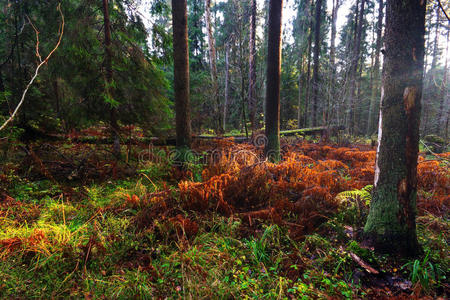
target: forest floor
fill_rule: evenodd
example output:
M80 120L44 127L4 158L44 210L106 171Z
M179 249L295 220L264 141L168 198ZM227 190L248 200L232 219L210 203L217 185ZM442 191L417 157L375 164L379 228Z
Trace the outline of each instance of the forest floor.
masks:
M117 163L107 145L72 143L69 138L66 142L42 142L25 145L2 141L0 148L0 298L9 299L37 298L142 299L186 298L191 299L239 299L380 298L395 297L399 299L447 297L450 293L449 220L450 186L449 153L432 156L421 153L417 174L419 179L417 230L424 253L420 258L408 259L379 254L361 245L360 240L371 199L370 192L374 174L375 149L367 145L342 147L332 144L318 144L299 139L283 140L283 159L278 165L262 160L262 147L248 144L236 144L228 140L197 142L194 147L195 153L183 169L173 162L173 148L143 145L126 145L122 147L124 157ZM99 134L95 129L80 134L95 136Z

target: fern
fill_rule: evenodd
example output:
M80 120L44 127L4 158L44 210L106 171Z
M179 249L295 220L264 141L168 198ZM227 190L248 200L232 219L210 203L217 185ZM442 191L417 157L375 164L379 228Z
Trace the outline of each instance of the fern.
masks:
M371 193L373 189L373 185L368 185L366 186L360 190L346 191L340 193L336 196L336 200L337 200L341 203L348 202L352 203L353 202L358 202L363 201L366 206L369 206L372 199L372 197Z

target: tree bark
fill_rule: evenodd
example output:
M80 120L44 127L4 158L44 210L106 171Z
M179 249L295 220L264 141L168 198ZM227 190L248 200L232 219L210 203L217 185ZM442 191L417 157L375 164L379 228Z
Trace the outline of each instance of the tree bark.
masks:
M336 25L337 21L337 19L338 11L342 3L341 0L333 0L332 18L331 23L331 30L330 51L330 63L333 68L335 68L335 49L336 51L335 45L337 29Z
M205 0L205 12L206 16L205 17L207 30L208 42L209 53L210 67L211 78L213 87L213 100L216 105L217 126L217 130L219 133L223 133L221 115L219 94L218 85L218 79L216 61L216 54L215 39L212 32L211 15L210 8L211 4L211 0Z
M2 71L0 66L0 93L5 91L5 88L3 80L3 76Z
M298 12L299 27L298 38L299 42L298 46L299 50L298 57L299 57L298 64L298 73L299 71L298 80L299 87L298 90L298 109L297 113L298 127L299 128L306 126L305 122L305 118L307 107L307 92L306 92L309 87L309 76L307 77L304 72L305 53L310 56L309 45L311 40L309 32L311 22L310 7L310 0L305 0L305 6L302 10ZM302 112L302 107L303 91L305 91L304 95L305 97L305 103ZM309 65L309 56L307 61ZM306 15L306 19L302 16ZM305 44L305 37L306 39L306 47ZM301 8L299 5L299 11Z
M327 104L326 120L325 121L327 125L331 117L331 101L336 98L336 93L335 95L336 89L336 49L335 42L336 44L337 25L337 21L338 11L342 2L339 0L333 0L333 5L331 19L331 27L330 50L330 87Z
M256 66L255 62L256 54L256 10L257 12L256 0L251 0L250 4L251 8L250 32L249 41L249 89L248 93L249 109L249 117L251 126L252 136L257 128L256 119L256 93L255 89L256 83Z
M417 239L415 217L417 190L417 162L419 146L419 131L424 53L425 15L426 0L388 0L386 11L385 55L384 59L383 84L379 134L373 197L367 222L364 229L366 243L371 244L379 251L405 255L416 255L421 251Z
M61 118L60 109L60 96L59 89L58 78L55 78L53 81L53 87L55 100L55 104L56 114L58 118Z
M447 88L448 78L448 68L449 46L449 38L450 30L448 30L447 33L446 40L447 42L444 68L444 72L443 77L440 88L439 99L440 103L439 104L439 108L437 122L437 126L436 133L439 134L441 133L441 127L444 123L443 116L445 116L445 111L448 110L448 105L444 109L444 105L448 97L446 97L448 92L448 86Z
M376 29L376 44L375 55L374 60L375 58L374 66L373 79L372 77L373 83L371 93L370 107L369 108L368 123L366 133L367 135L371 135L374 130L373 126L375 117L374 118L374 113L377 101L379 87L380 77L380 57L382 34L383 20L384 16L383 11L383 7L384 5L383 0L379 0L378 15L378 19Z
M311 85L311 63L312 43L312 36L311 29L308 35L308 47L307 62L306 83L305 105L304 116L304 127L308 127L309 124L308 119L309 114L308 112L310 99Z
M357 79L358 69L360 58L360 51L364 14L365 0L361 0L360 8L357 7L357 16L358 18L356 24L354 45L354 49L352 55L351 73L350 78L351 78L350 95L349 123L348 129L352 135L355 129L355 109L357 94Z
M312 87L313 91L312 98L312 127L317 126L317 111L319 92L319 67L320 45L320 34L321 20L322 4L322 0L316 0L315 9L315 16L314 43L313 64L313 68Z
M433 48L433 55L432 59L431 70L434 71L437 65L437 61L439 57L439 45L440 25L440 9L439 5L436 5L436 19L435 32L435 36Z
M223 113L223 130L226 131L226 130L227 110L229 101L229 48L228 44L226 44L225 55L225 99Z
M187 0L172 0L173 37L174 74L174 86L175 102L176 124L176 147L181 150L188 150L191 146L191 132L190 111L189 100L190 102L189 81L189 61L188 40L187 17Z
M106 93L110 99L114 99L114 92L112 86L113 79L112 60L111 37L111 25L110 21L108 4L109 0L103 0L104 29L105 37L105 62L104 60L106 75L105 73L106 83ZM110 114L110 123L112 135L114 141L113 148L113 154L117 157L119 157L121 152L120 147L120 130L117 119L117 108L115 104L111 103Z
M280 159L280 140L279 136L280 126L280 86L281 64L281 40L282 0L270 0L269 9L268 42L267 65L267 76L265 120L266 125L265 132L267 139L267 144L265 149L265 153L268 158L273 161L276 161Z
M439 50L440 12L440 8L438 4L435 7L436 18L435 31L435 35L433 43L433 49L432 56L431 67L426 77L428 78L426 86L427 91L424 100L423 123L423 134L426 135L433 131L434 131L434 124L432 123L433 115L433 101L438 95L435 87L437 66L439 57Z

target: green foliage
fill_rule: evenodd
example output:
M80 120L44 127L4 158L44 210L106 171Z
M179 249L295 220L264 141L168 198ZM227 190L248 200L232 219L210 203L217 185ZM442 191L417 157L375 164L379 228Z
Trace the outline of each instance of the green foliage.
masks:
M340 215L343 219L344 222L349 222L355 226L359 226L365 223L369 210L370 203L372 199L371 193L374 185L368 185L360 190L346 191L340 193L336 196L336 200L340 203L341 211Z
M402 267L408 269L410 273L410 280L415 284L420 283L423 288L427 291L435 284L439 284L441 278L445 279L445 276L441 277L443 273L439 265L436 265L429 261L430 251L427 251L422 260L416 259L407 263Z
M260 239L251 239L246 242L247 245L251 250L253 257L257 263L267 263L271 255L269 250L269 246L270 240L274 238L274 234L278 232L279 228L275 225L271 225L266 228Z
M363 201L364 205L369 206L372 199L371 193L373 189L373 185L368 185L366 186L360 190L346 191L339 193L336 197L336 199L342 203L346 202L353 203L357 203Z
M30 129L41 129L46 132L76 128L97 124L100 120L109 121L109 109L112 105L119 110L118 118L120 123L139 125L152 133L159 133L171 128L172 111L167 92L169 88L164 72L158 62L157 58L148 53L146 29L141 18L134 8L135 3L131 1L113 1L109 8L112 27L112 54L113 80L109 87L105 83L103 32L103 15L101 2L91 5L77 1L63 1L62 10L65 17L65 27L61 44L46 66L41 72L27 95L26 102L20 112L18 125L26 130L29 136ZM60 19L54 1L18 1L10 4L1 14L1 19L5 24L0 42L2 51L14 53L5 63L5 69L12 70L6 74L2 72L2 82L6 91L2 91L0 97L0 115L9 115L8 111L16 104L35 66L35 33L32 27L25 22L28 16L39 31L40 52L43 56L54 46ZM23 27L23 31L15 41L15 25ZM57 124L49 123L48 117L60 120ZM5 53L4 58L10 53Z

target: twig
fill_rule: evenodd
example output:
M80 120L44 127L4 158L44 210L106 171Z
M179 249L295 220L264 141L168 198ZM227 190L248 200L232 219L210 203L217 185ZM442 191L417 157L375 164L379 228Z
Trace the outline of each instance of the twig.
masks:
M445 162L445 163L449 163L449 160L445 158L441 157L436 153L431 150L428 145L426 145L421 139L420 141L429 152L436 157L441 158L439 159Z
M436 0L438 1L438 5L441 9L444 14L449 22L450 22L450 18L443 7L440 0Z
M373 268L365 262L362 259L352 252L349 252L350 257L359 265L365 269L368 273L375 274L380 274L378 273L380 272Z
M2 126L0 126L0 131L4 129L15 117L23 103L26 95L29 89L36 78L38 76L39 70L44 64L46 64L49 59L59 46L61 42L64 30L64 16L61 10L61 4L58 4L57 9L61 16L62 22L60 26L58 31L59 35L59 38L57 43L53 50L49 54L43 61L39 53L39 32L34 26L29 18L28 19L33 27L36 33L37 44L36 47L36 54L40 62L36 68L33 76L27 85L17 106L9 118L4 122Z

